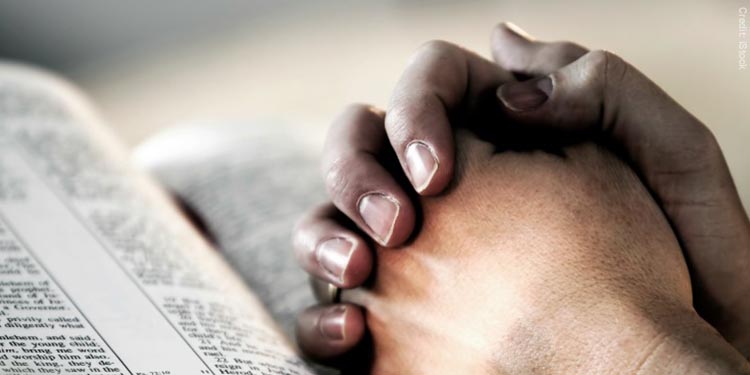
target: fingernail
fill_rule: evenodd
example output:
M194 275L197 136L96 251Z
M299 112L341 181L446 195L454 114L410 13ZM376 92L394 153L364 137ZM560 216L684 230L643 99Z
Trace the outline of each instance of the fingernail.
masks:
M524 30L517 25L511 22L505 22L504 24L505 28L513 34L521 38L529 41L533 41L534 37Z
M362 197L358 204L358 208L363 219L367 225L375 235L377 240L382 244L386 244L392 234L396 219L400 209L398 203L388 195L380 193L371 193Z
M414 141L407 146L406 155L408 174L416 190L419 192L423 191L429 184L438 168L438 161L431 147L420 141Z
M552 91L552 80L547 76L519 82L509 82L501 86L498 90L498 96L505 106L514 111L527 111L535 109L539 107L546 102Z
M318 247L315 254L317 262L335 279L342 283L344 274L349 262L354 249L354 244L349 240L342 238L333 238L322 242Z
M344 339L344 330L346 311L346 306L336 306L329 309L322 314L319 321L319 328L322 335L329 339L337 341Z

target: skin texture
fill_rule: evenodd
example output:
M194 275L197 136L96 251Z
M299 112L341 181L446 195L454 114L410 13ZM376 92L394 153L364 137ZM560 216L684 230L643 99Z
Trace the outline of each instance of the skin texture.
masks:
M750 355L750 298L750 280L746 271L750 266L750 225L717 142L708 129L636 69L612 53L588 50L572 42L540 42L504 23L493 32L492 45L494 64L447 42L432 42L419 49L397 86L387 113L361 104L348 108L332 127L323 167L332 201L348 218L329 206L311 212L295 231L295 250L303 260L314 252L321 239L332 235L345 236L352 241L352 267L342 266L344 277L334 280L315 262L301 263L311 274L349 289L366 281L373 264L368 245L369 232L352 202L357 202L357 197L372 191L390 195L404 208L394 220L394 234L382 245L398 246L420 229L410 193L429 197L441 192L453 182L455 149L452 129L468 119L480 130L510 121L532 130L552 130L563 136L596 137L618 152L631 166L666 215L686 258L692 281L695 309L745 356ZM412 183L407 155L410 143L427 144L438 165L430 180L407 189L394 183L402 172L389 167L379 159L385 144L389 142L401 167ZM353 348L320 336L315 326L304 325L320 319L306 319L300 326L300 343L313 357L331 359ZM351 345L362 335L364 322L351 313L344 328L353 331L346 338ZM533 78L517 83L514 77ZM363 232L351 229L354 222Z
M441 197L420 199L425 218L417 238L398 250L379 248L374 286L347 293L346 298L367 308L366 320L373 339L375 356L373 374L614 373L655 373L641 367L656 348L665 344L676 349L683 345L681 335L701 329L718 338L693 312L689 274L676 239L662 213L634 173L611 153L591 143L567 147L556 154L539 151L495 151L495 147L463 131L458 138L458 178L454 187ZM740 366L745 361L725 343L729 366ZM690 367L672 368L681 374ZM702 364L705 371L715 364Z

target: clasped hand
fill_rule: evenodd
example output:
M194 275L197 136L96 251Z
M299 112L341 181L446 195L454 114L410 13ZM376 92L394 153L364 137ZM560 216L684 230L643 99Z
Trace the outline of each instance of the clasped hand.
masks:
M294 247L302 267L316 277L346 289L343 304L311 307L299 316L298 331L300 346L311 356L329 364L367 366L375 373L625 373L750 372L745 359L750 351L750 225L717 142L709 129L635 68L611 52L591 51L571 42L540 42L505 23L492 32L493 62L446 42L430 42L418 50L405 70L386 111L365 105L351 105L333 122L321 164L332 203L311 210L294 231ZM368 364L352 360L350 351L359 345L369 329Z

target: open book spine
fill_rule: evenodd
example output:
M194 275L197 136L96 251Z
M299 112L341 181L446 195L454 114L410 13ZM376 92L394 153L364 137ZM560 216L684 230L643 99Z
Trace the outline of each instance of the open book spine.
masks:
M113 139L76 91L53 77L22 67L0 64L0 325L0 372L7 373L211 374L301 374L309 372L260 304L230 268L173 205L169 198L150 179L130 168L124 148Z

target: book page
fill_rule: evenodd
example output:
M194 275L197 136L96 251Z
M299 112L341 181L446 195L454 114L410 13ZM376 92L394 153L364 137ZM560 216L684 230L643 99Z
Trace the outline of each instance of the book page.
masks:
M7 374L276 374L305 374L309 372L255 297L227 265L151 181L127 166L127 153L105 130L73 89L43 73L11 65L0 65L0 327L0 373Z
M294 259L290 236L294 224L309 209L325 200L323 182L318 169L319 159L318 149L323 131L316 131L312 134L303 134L300 129L291 130L288 125L267 120L252 122L198 123L180 125L156 135L139 146L135 153L137 163L146 167L199 218L212 239L253 290L288 335L293 333L295 317L302 309L315 303L307 276Z

